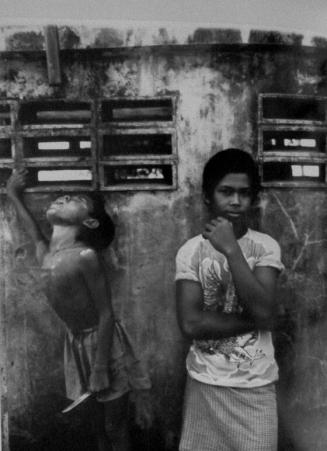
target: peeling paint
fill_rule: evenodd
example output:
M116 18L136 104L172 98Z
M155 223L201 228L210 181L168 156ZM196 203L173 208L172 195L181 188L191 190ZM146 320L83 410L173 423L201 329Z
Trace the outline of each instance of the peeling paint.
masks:
M65 27L60 27L58 31L59 37L59 41L60 49L74 49L79 47L80 45L80 37L77 30L75 30L72 28L67 26Z
M237 44L242 43L242 38L240 30L226 29L218 29L200 28L195 30L193 35L188 37L188 43L205 44L209 44L213 43L220 44L218 43L229 44Z
M117 30L109 28L110 29L103 29L99 31L95 38L94 45L91 44L91 47L104 48L116 47L123 46L124 42L124 39L121 33Z
M153 41L155 45L173 45L178 43L178 41L176 37L174 36L170 36L169 31L165 28L161 28L158 30L158 34L153 36Z
M314 37L311 39L311 43L315 46L319 48L326 48L327 46L327 38L321 37Z
M289 45L293 45L300 46L302 42L303 36L298 34L292 33L285 33L270 31L251 30L249 40L250 44L256 43L257 44L268 44Z
M6 39L6 49L10 51L20 50L21 51L28 51L43 50L44 46L44 37L41 33L31 32L18 32L13 34Z

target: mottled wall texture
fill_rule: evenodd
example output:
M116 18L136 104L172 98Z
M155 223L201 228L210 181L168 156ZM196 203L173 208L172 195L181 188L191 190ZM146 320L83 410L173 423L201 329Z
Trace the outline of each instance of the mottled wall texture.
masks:
M259 43L241 44L234 32L228 44L207 44L214 32L206 34L200 30L185 46L162 42L158 45L130 48L78 49L78 37L65 31L75 43L72 48L61 51L62 86L54 88L48 84L45 54L42 50L20 52L15 48L0 54L0 96L39 99L50 97L65 97L71 99L118 96L123 97L153 96L177 93L178 186L177 190L105 193L106 201L117 225L117 237L108 255L115 311L127 324L141 356L149 368L153 383L152 398L153 427L145 432L131 419L135 450L177 450L185 374L184 359L187 346L178 329L175 313L174 282L174 260L177 249L190 237L200 232L206 216L201 197L200 181L203 164L214 152L227 147L240 147L257 155L257 113L259 92L327 95L326 50L320 46L305 47L289 36L286 42L269 33L257 36ZM275 334L276 349L281 371L279 386L280 423L280 450L325 450L327 445L327 333L326 284L327 262L322 251L326 239L327 203L325 190L269 189L262 198L262 227L280 242L286 269L280 279L278 298L278 322ZM8 391L9 422L12 450L93 450L88 433L75 416L65 417L59 413L65 403L62 358L63 327L47 305L38 283L39 274L28 238L18 223L12 207L2 193L0 232L2 251L2 300L6 315L6 367ZM29 194L26 198L29 205L44 225L43 210L55 194ZM23 253L18 247L26 243Z

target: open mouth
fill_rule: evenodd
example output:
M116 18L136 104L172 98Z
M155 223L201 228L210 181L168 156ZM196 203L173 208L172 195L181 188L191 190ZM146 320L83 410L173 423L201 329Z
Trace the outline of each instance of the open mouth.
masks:
M63 203L55 202L51 204L50 205L47 210L48 211L54 209L55 209L62 206L62 204Z

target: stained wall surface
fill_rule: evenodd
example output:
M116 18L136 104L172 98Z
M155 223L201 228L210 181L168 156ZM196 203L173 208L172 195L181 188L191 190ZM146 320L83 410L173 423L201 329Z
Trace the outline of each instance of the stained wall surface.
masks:
M61 52L62 86L54 88L48 84L45 54L41 50L20 52L14 49L0 54L0 93L2 97L37 99L59 97L74 99L118 96L125 97L177 95L176 123L178 156L178 185L177 190L105 193L107 205L117 225L117 238L107 255L116 314L125 321L143 361L149 368L153 384L151 397L153 425L145 432L132 420L135 449L175 450L178 442L185 371L184 360L187 344L178 330L175 312L174 283L174 258L179 247L190 237L201 232L206 216L201 196L201 172L204 162L215 152L228 147L240 147L257 156L257 121L258 95L265 92L322 95L327 93L326 53L319 45L304 48L295 36L278 38L273 34L260 36L261 42L242 44L238 34L231 33L233 43L223 44L206 43L214 36L212 31L208 34L198 32L197 40L186 45L161 45L110 49L68 49ZM326 235L327 203L324 189L269 189L262 197L262 227L281 243L286 271L281 275L277 303L278 323L275 334L276 349L281 371L279 390L281 450L324 450L327 440L325 428L327 384L326 371L326 260L322 251ZM65 402L62 360L63 327L48 306L38 283L40 277L27 235L18 223L11 204L2 193L0 229L4 267L2 288L6 322L6 367L11 441L12 449L71 449L72 441L77 440L77 449L92 449L87 435L76 418L63 417L59 412ZM26 197L29 206L47 230L43 215L44 209L55 194L33 194ZM25 251L18 250L23 244Z

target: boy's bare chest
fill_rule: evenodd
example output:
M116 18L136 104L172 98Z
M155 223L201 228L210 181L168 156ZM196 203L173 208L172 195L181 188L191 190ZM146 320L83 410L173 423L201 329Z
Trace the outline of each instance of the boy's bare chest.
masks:
M43 263L42 268L50 273L54 277L59 280L67 280L74 279L78 277L80 272L79 269L79 262L77 258L71 255L64 254L64 252L60 252L53 254L47 254L44 259Z
M42 283L45 290L51 303L64 303L68 308L74 306L78 308L78 304L85 304L85 299L86 291L85 282L80 270L80 262L78 256L70 253L62 251L54 254L47 254L44 259L42 267Z
M49 303L58 315L66 324L72 330L79 330L93 326L98 322L96 309L84 276L81 270L81 249L66 250L54 253L50 253L45 256L42 267L43 281L44 290L47 296Z

